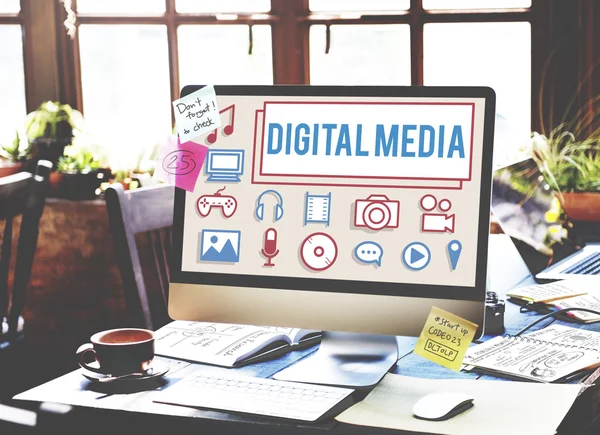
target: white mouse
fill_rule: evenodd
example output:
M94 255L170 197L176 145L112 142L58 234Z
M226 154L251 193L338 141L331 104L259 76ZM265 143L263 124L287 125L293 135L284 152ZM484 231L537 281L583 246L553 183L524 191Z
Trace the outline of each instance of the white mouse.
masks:
M416 402L413 408L413 412L414 416L421 419L437 421L445 420L461 413L474 406L473 403L474 398L467 394L456 392L434 392L426 395Z

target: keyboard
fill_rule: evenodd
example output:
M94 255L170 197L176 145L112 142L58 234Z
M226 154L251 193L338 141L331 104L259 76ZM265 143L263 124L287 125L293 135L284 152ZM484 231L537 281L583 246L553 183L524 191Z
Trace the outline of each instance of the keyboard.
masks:
M211 372L199 369L162 391L153 401L157 402L192 407L212 409L238 413L251 414L310 422L315 422L339 405L353 393L354 389L307 384L251 377L233 373L228 374Z
M563 271L562 273L568 274L589 275L600 275L600 253L597 252L589 255Z

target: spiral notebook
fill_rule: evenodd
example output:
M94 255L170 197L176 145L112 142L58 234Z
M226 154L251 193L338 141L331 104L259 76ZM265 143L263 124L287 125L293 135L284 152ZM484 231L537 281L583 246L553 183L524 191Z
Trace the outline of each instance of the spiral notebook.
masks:
M465 369L512 379L536 381L548 383L553 382L564 382L584 372L600 366L600 333L561 325L552 325L544 329L520 336L499 336L473 347L468 350L463 362Z

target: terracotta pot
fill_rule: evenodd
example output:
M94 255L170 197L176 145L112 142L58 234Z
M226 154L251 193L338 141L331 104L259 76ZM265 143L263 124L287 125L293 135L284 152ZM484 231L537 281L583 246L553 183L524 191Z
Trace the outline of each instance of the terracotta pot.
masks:
M23 169L23 164L20 162L13 162L4 159L0 159L0 178L7 176L12 175L19 172Z
M50 173L49 183L50 183L51 190L53 194L57 194L59 191L63 178L63 173L55 171L54 171Z
M568 216L572 220L581 221L600 222L600 193L592 192L567 192L556 195Z

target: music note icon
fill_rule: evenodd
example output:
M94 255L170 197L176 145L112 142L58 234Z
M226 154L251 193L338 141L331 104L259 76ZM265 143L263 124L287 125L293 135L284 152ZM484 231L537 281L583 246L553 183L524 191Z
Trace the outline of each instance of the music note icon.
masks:
M235 108L235 104L227 107L219 112L219 114L226 113L224 112L231 111L230 122L225 125L223 129L224 134L228 136L232 134L234 130ZM217 128L215 130L208 134L206 138L208 144L214 144L217 139Z

